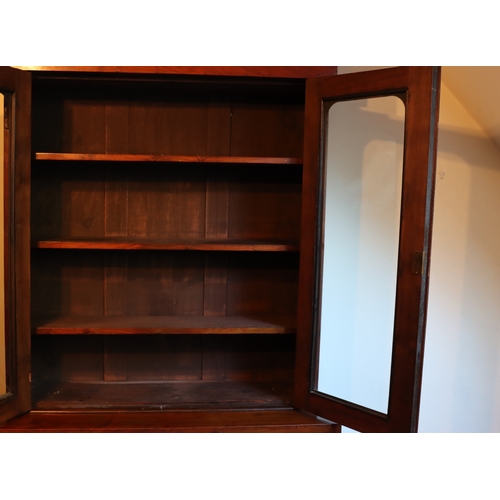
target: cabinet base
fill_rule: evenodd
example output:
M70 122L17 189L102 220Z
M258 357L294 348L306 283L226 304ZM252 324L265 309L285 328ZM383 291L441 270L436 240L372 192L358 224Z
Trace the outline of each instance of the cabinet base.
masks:
M41 412L33 411L0 425L0 432L7 433L37 432L58 433L99 433L137 433L142 432L163 433L311 433L340 432L340 425L328 421L310 414L291 409L284 410L258 411L142 412Z

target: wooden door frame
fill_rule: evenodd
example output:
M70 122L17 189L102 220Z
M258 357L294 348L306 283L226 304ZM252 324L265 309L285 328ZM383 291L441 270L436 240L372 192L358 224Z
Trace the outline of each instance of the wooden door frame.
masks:
M0 70L0 90L7 92L10 96L9 115L1 127L7 127L6 140L6 156L4 164L5 260L5 324L9 359L8 366L10 383L9 394L0 400L0 422L30 410L31 406L30 375L30 274L29 270L30 256L30 165L31 151L31 76L29 72L2 66Z
M301 265L299 283L299 308L297 342L295 400L296 407L360 431L371 432L413 432L417 431L424 343L433 204L440 74L439 68L406 67L394 68L308 80L306 94L303 201L301 244ZM405 93L406 99L403 190L395 324L394 330L389 408L386 415L313 391L315 380L315 362L319 332L317 317L319 304L318 296L319 268L322 231L323 192L322 179L323 174L322 103L326 100L337 101ZM414 253L420 253L425 256L418 274L414 270Z

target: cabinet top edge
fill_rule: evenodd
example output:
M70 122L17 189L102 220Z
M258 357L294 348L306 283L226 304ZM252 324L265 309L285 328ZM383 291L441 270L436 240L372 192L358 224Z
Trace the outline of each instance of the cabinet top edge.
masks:
M27 71L46 72L76 72L136 74L166 74L189 75L226 76L269 77L284 78L310 78L322 76L329 76L337 74L337 66L322 66L13 66L15 68Z

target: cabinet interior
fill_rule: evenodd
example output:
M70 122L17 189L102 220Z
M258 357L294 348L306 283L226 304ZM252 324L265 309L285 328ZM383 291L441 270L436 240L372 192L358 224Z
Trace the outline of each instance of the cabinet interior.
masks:
M298 284L304 106L304 80L115 75L91 76L53 72L33 77L31 230L32 244L31 267L32 364L33 404L34 409L211 408L290 407L293 384Z

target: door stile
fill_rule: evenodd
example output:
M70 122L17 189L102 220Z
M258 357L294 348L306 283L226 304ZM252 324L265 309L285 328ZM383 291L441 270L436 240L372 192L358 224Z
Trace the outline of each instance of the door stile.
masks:
M31 137L31 76L29 72L2 66L0 70L0 91L7 96L7 114L1 128L5 138L4 185L4 214L5 318L8 391L0 400L0 421L4 421L31 409L30 376L30 274L29 270L30 256L30 179Z

